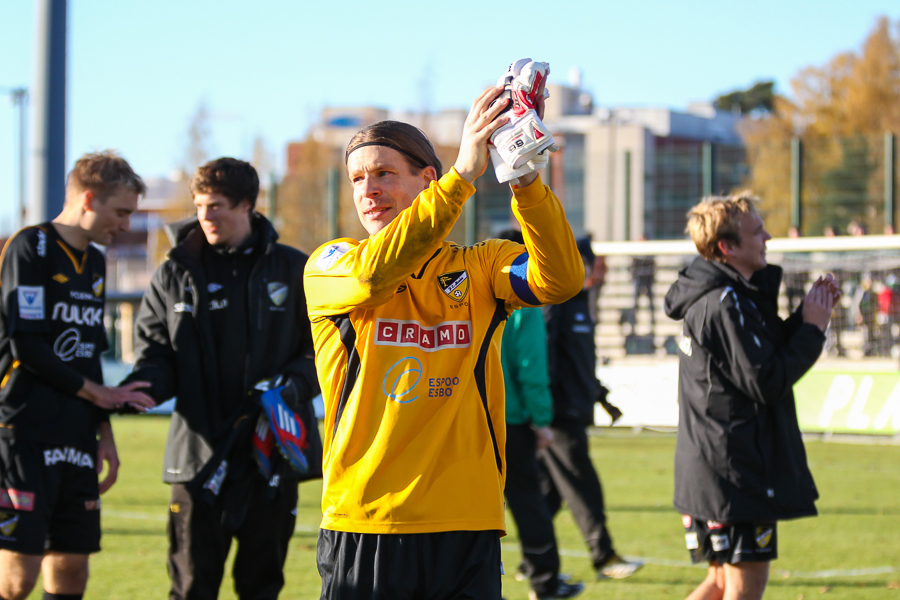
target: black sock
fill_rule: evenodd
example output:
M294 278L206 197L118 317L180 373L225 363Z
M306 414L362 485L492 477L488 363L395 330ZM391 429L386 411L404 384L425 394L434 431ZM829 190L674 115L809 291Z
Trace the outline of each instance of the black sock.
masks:
M42 600L82 600L84 594L56 594L45 591L44 592Z

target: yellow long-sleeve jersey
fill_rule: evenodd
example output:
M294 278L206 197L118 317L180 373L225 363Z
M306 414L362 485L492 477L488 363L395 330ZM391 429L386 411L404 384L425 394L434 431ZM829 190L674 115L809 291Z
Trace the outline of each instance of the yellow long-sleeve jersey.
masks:
M341 238L316 249L307 264L304 280L316 351L316 365L326 407L324 452L323 529L364 533L417 533L462 530L505 530L503 496L505 477L504 387L499 354L504 323L510 312L522 306L565 301L583 287L583 265L559 201L539 180L514 194L513 211L522 226L527 249L511 241L491 240L467 248L443 241L474 188L453 170L423 192L392 223L363 242Z

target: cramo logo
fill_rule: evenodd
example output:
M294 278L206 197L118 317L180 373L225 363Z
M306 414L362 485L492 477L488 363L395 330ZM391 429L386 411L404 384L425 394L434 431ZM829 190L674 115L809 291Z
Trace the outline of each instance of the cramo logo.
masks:
M66 323L74 323L78 325L93 326L97 326L101 325L103 308L99 307L69 305L64 302L57 302L53 309L52 320L61 320Z
M408 320L376 319L375 345L416 347L427 352L453 348L465 348L470 346L472 333L471 322L467 321L450 321L439 323L434 326L426 327L415 321Z

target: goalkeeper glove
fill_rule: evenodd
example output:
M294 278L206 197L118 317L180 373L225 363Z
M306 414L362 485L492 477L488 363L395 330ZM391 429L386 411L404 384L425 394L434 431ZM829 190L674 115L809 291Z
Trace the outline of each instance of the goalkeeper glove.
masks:
M538 63L525 58L512 63L497 85L504 85L504 91L495 102L505 101L509 103L507 110L511 112L510 122L497 130L491 137L491 155L498 181L509 181L542 167L547 162L546 156L538 157L546 150L555 151L559 148L553 143L553 136L541 120L536 111L538 92L547 96L546 90L541 91L549 71L549 65L545 63Z

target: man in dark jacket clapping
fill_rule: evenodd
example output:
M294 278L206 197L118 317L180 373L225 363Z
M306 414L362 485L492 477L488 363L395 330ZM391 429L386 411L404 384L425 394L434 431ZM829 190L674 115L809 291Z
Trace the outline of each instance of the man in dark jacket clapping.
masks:
M777 520L815 515L818 494L808 467L796 413L792 386L812 367L822 350L832 309L840 294L830 275L816 281L795 314L783 321L777 313L777 297L782 275L781 267L766 264L766 243L770 238L749 194L704 199L688 213L688 230L701 256L684 269L666 296L665 309L670 318L684 320L680 349L679 394L680 416L676 448L674 507L683 514L686 542L694 562L709 561L708 578L688 597L693 600L730 598L759 599L766 588L770 561L777 557Z

